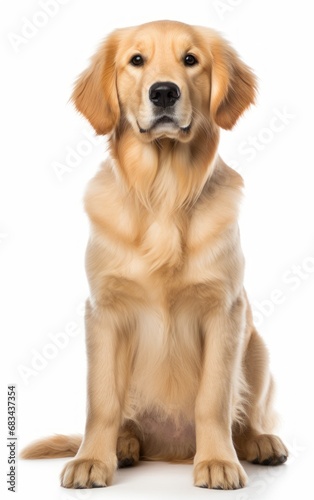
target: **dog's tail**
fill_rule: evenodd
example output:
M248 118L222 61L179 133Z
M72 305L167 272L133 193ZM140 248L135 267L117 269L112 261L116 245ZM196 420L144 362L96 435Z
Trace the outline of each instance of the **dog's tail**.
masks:
M75 456L79 448L83 438L79 435L72 435L68 436L64 435L56 435L46 438L40 439L29 445L24 448L20 454L20 457L24 459L45 459L56 458L71 457Z

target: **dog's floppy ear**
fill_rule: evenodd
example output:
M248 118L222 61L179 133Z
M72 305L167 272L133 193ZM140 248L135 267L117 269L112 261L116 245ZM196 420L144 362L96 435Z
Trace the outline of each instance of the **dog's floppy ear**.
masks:
M109 36L101 46L98 51L92 59L90 65L79 77L75 85L73 93L71 98L79 112L83 114L89 121L97 133L104 135L113 130L119 120L120 114L119 104L116 85L116 74L115 59L117 48L119 41L119 32L117 31Z
M212 39L210 47L212 56L211 81L211 104L210 102L212 116L217 125L225 129L231 129L245 110L255 102L256 90L256 77L248 66L242 62L237 53L232 47L220 37L217 36Z

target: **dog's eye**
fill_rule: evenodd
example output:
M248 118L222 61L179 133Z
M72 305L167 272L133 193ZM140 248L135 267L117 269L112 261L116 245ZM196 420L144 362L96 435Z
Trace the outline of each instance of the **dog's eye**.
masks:
M184 58L184 64L187 66L192 66L198 63L198 62L195 56L191 54L187 54Z
M142 66L144 64L144 60L142 56L138 54L131 58L130 63L134 66Z

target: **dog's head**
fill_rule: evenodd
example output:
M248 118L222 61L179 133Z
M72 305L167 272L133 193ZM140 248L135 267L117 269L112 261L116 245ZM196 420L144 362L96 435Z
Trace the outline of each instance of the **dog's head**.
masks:
M90 66L78 79L72 97L77 108L90 122L98 134L107 134L119 125L124 126L128 123L140 140L147 142L164 137L168 137L182 142L190 141L198 129L209 122L225 129L230 129L248 106L254 102L256 87L255 77L251 71L239 58L236 52L213 30L170 21L162 21L145 24L138 27L117 30L110 35L93 58Z

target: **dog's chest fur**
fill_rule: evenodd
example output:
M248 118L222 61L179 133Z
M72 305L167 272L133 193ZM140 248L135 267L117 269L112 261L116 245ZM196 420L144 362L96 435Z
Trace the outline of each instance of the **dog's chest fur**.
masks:
M168 185L164 195L155 211L146 207L130 193L124 191L108 163L91 182L86 197L86 209L92 223L92 233L93 243L98 247L97 258L102 261L102 276L107 271L113 275L118 275L139 283L153 275L157 286L159 274L162 278L160 282L169 283L169 279L189 284L208 281L211 266L209 262L217 260L222 252L231 245L235 235L234 230L237 218L239 201L241 194L241 178L228 169L215 176L193 207L183 207L178 210L170 210L172 185Z

